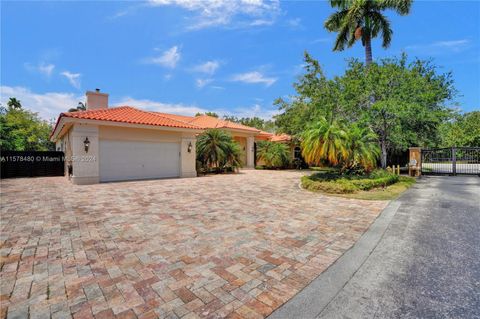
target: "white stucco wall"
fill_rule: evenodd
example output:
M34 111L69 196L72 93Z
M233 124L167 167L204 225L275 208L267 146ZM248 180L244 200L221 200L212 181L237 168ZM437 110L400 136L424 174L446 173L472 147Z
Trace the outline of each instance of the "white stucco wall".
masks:
M197 177L196 166L196 139L195 135L191 134L183 134L181 142L181 177ZM188 152L188 148L191 143L191 152Z
M72 127L70 138L70 143L72 155L71 156L71 161L73 168L73 174L71 179L74 184L90 184L99 182L99 160L98 156L99 152L99 126L82 124L77 124ZM85 149L84 141L87 137L90 142L88 153Z

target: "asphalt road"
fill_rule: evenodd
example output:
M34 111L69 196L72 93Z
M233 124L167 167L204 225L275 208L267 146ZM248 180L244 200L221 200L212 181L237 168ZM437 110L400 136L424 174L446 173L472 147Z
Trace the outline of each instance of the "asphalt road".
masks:
M274 312L268 319L359 318L480 318L480 178L475 176L465 177L421 177L417 183L397 200L391 202L359 240L329 268L288 302Z
M400 205L383 236L373 251L353 276L317 316L317 318L480 318L480 177L448 177L422 177L417 184L398 200Z

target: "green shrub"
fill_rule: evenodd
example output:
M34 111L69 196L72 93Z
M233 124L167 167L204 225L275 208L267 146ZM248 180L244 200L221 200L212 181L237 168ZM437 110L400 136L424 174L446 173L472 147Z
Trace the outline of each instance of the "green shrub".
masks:
M345 194L352 193L363 190L364 191L370 190L374 188L383 187L393 184L399 181L399 176L396 175L383 170L377 170L368 175L342 175L328 172L312 174L311 176L303 176L301 182L303 188L314 191L322 191L328 193Z
M257 157L265 163L264 168L287 168L290 164L290 152L288 147L286 144L268 141L262 141L257 144Z

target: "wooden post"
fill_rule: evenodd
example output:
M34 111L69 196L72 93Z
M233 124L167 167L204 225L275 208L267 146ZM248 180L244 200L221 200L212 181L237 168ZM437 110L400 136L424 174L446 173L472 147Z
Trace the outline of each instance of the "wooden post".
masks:
M400 163L397 167L397 175L400 175Z

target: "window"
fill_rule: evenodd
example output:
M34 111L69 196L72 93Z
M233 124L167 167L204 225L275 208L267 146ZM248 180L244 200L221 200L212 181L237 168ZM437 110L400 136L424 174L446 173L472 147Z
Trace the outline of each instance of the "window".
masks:
M300 146L299 148L298 146L294 148L294 158L297 159L301 159L301 151Z

